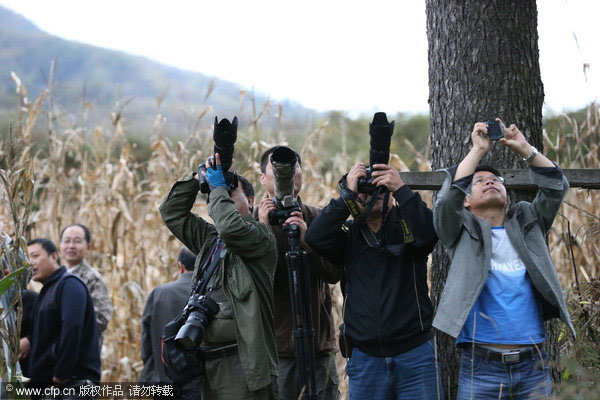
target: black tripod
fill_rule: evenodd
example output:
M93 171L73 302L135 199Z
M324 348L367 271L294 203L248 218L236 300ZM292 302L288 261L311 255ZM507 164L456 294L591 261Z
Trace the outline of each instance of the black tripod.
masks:
M285 230L288 236L288 241L290 248L285 255L288 273L292 311L292 332L295 354L298 365L300 383L303 388L302 399L318 400L315 371L314 343L313 342L315 334L312 323L310 291L310 273L308 269L307 255L300 245L300 232L298 226L291 223Z

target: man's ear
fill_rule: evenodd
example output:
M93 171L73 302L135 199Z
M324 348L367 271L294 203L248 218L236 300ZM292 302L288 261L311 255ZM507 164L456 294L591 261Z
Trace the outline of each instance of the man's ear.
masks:
M50 254L50 257L53 261L58 263L58 259L59 257L57 252L54 252Z
M254 196L247 196L248 204L250 208L252 208L254 204Z
M259 174L259 180L262 186L263 185L264 185L265 178L265 174L261 172Z
M465 196L464 202L463 203L465 208L469 209L470 205L470 196Z

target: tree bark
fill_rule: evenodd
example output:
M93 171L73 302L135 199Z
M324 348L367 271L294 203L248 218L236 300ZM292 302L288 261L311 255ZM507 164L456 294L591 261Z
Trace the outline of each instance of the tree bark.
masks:
M465 156L471 147L469 136L476 121L491 121L498 117L508 125L513 123L517 125L531 144L542 151L542 109L544 94L540 73L537 26L537 10L535 0L426 0L429 71L429 95L432 153L432 166L434 170L458 164ZM437 336L439 352L443 370L446 396L455 398L459 367L457 353L454 346L454 339L438 332ZM449 260L439 244L433 255L432 282L432 299L437 305L447 276ZM499 145L495 145L483 162L501 168L524 168L525 164L510 151ZM511 201L530 198L531 193L514 193L510 194Z

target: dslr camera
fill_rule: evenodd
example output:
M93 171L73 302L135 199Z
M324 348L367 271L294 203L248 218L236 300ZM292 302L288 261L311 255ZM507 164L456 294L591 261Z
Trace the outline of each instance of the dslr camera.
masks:
M374 114L373 121L369 124L370 146L370 158L369 165L366 169L367 177L360 177L358 181L358 193L372 194L376 191L376 187L373 183L372 172L375 170L372 165L379 164L386 164L389 162L391 137L392 137L395 124L394 120L390 123L387 118L386 113L382 112L378 112Z
M201 343L203 334L210 321L219 311L219 305L208 296L201 294L194 294L189 299L184 311L184 318L186 321L179 330L175 338L175 343L183 349L188 350L196 350Z
M295 211L301 212L300 206L294 195L294 180L295 170L298 159L296 152L290 148L285 146L278 146L273 152L271 156L271 163L275 179L274 186L274 197L273 202L277 208L269 213L269 223L272 225L282 225L291 215Z
M214 153L219 153L221 164L227 187L230 192L236 189L238 185L237 173L228 171L231 167L233 158L234 147L237 137L238 120L236 116L231 122L227 119L223 119L219 122L215 116L213 135L214 147L213 146ZM199 167L199 181L201 193L206 194L211 193L208 182L201 172L206 172L206 167L203 162Z

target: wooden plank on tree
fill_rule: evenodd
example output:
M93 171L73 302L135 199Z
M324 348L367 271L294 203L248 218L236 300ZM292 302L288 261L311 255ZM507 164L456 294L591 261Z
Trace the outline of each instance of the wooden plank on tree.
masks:
M439 190L441 187L445 178L445 173L441 172L401 172L400 174L404 182L410 187L415 190ZM571 189L572 188L600 189L600 169L564 169L563 171L569 181ZM529 181L529 170L525 169L500 169L505 179L505 186L509 189L534 189L537 187Z

